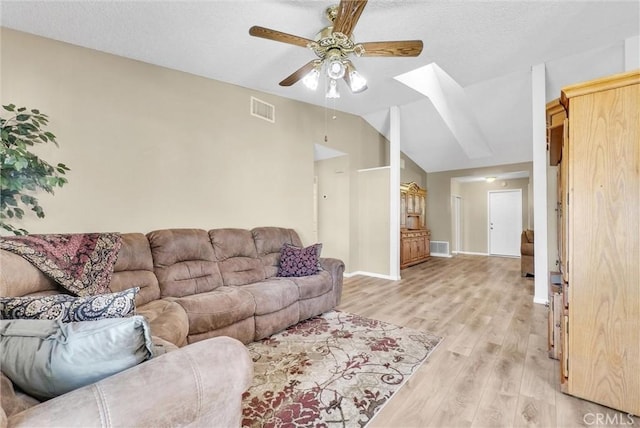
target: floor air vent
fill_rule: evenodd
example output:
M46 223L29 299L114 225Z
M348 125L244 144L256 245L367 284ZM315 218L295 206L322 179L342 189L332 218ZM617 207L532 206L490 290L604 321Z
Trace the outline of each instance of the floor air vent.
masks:
M449 257L450 253L449 252L449 242L447 241L430 241L430 252L432 256L442 256Z
M259 99L251 96L251 115L268 121L275 124L275 108L274 106Z

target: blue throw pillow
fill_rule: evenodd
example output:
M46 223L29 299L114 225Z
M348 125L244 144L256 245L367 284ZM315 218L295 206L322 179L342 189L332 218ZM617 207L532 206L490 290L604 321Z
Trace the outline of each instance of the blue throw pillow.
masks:
M143 316L134 316L126 318L116 318L85 322L63 323L58 320L0 320L0 364L3 372L16 385L28 394L38 399L45 400L95 382L141 363L153 356L153 346L148 325Z

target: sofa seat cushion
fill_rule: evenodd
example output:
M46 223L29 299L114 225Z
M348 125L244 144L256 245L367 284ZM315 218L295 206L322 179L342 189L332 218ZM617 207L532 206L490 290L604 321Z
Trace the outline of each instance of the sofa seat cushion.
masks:
M300 299L307 299L320 296L332 290L333 284L331 274L328 272L323 270L318 272L317 274L303 277L290 277L288 279L294 282L297 286L299 291Z
M156 300L137 308L137 314L144 316L149 324L152 335L165 340L179 347L186 345L189 328L189 320L186 312L181 305L175 302L163 299Z
M257 258L241 257L233 257L220 262L219 265L223 280L225 285L230 286L239 286L254 283L265 279L265 272L261 261Z
M175 301L182 306L186 313L189 321L189 335L203 333L222 328L253 316L256 307L253 296L249 292L237 287L229 287L223 286L211 292L176 298Z
M278 311L267 314L255 316L255 332L254 341L260 340L286 329L286 328L295 324L300 320L300 302L297 301L292 304Z
M189 344L216 337L227 336L238 340L245 344L247 344L254 341L255 331L255 320L253 316L217 330L213 330L203 333L189 335L187 339Z
M242 286L238 288L251 294L254 298L256 307L255 311L255 315L263 315L275 312L291 305L299 300L299 293L297 285L288 279L273 278L252 284Z

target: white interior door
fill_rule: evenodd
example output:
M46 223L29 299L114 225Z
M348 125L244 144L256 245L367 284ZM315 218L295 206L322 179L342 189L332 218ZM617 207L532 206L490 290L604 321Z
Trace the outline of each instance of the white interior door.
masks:
M489 199L489 252L491 255L512 256L516 257L520 255L520 238L522 230L522 196L521 189L505 191L490 191L488 195Z

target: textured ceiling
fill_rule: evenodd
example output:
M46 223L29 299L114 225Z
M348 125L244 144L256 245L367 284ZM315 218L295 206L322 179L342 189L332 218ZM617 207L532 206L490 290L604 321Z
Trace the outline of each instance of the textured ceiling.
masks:
M338 110L360 115L384 134L388 136L388 108L394 105L401 106L401 147L406 153L427 171L438 171L527 161L531 161L531 65L547 63L548 99L558 96L560 86L621 71L624 40L640 33L640 7L638 1L492 1L382 1L370 0L355 30L356 41L420 39L424 41L424 51L418 58L355 58L354 63L369 82L369 90L353 96L341 85L342 98L328 105ZM1 22L3 26L143 61L322 106L327 105L322 92L310 92L300 83L288 88L278 87L278 82L314 57L312 52L303 48L251 37L247 34L250 26L259 25L312 39L325 24L324 9L337 1L291 1L277 0L243 1L10 1L1 2ZM470 160L428 99L397 81L393 77L433 62L436 63L464 88L476 118L495 156Z

